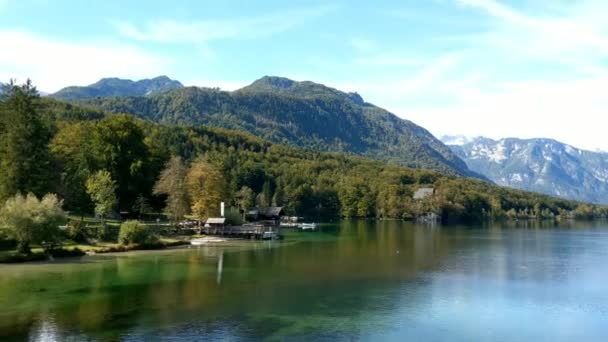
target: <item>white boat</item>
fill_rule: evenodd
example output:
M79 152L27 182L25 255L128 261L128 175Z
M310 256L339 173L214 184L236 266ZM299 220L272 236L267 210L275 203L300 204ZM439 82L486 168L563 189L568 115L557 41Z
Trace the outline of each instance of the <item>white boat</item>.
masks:
M299 225L299 228L303 230L315 230L317 228L317 224L315 223L303 223Z

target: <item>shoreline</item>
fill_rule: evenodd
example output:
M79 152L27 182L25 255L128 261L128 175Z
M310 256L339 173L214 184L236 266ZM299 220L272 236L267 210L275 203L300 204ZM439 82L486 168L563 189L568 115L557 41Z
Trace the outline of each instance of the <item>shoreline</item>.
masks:
M14 251L3 251L1 253L9 254L0 260L0 265L29 264L43 263L71 259L81 258L89 256L102 256L123 255L127 253L142 252L155 252L177 250L183 249L184 250L205 247L247 247L256 245L262 242L259 240L253 240L240 238L207 236L188 240L178 240L158 245L140 246L122 246L120 245L107 247L91 245L90 249L70 246L65 246L60 249L61 255L54 256L46 252L34 252L28 255L24 254L19 254ZM193 241L198 241L198 244L192 244ZM100 250L93 250L96 248Z

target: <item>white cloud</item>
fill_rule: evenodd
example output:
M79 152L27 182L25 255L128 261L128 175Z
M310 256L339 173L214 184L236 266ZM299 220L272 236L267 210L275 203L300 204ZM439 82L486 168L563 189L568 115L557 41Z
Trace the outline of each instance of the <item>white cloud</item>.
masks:
M608 2L600 2L593 0L572 2L560 7L552 7L552 14L536 15L529 15L506 6L494 0L455 0L460 4L485 11L492 17L498 19L488 31L480 35L478 42L482 42L487 49L493 49L508 53L509 57L541 58L549 61L556 60L565 61L567 65L573 59L579 61L583 58L593 59L608 56L608 23L603 15L598 17L598 13L608 13Z
M116 26L121 34L129 38L142 41L149 41L167 43L203 43L216 40L240 38L246 39L266 36L288 30L305 22L328 13L336 9L336 6L320 6L311 8L285 11L280 13L275 13L259 16L202 20L186 22L170 19L162 19L150 22L140 27L128 22L117 22Z
M130 78L141 78L154 76L167 73L172 64L170 59L149 53L135 47L114 42L98 41L77 42L54 39L26 32L0 30L0 40L2 44L2 53L0 53L0 80L6 81L10 78L16 78L21 81L30 77L40 90L53 92L68 85L85 85L95 82L101 78L112 76Z
M608 2L591 0L573 2L525 3L544 7L517 9L494 0L451 0L466 9L487 15L486 30L472 34L468 32L457 38L462 44L454 45L452 41L445 55L431 59L416 71L401 72L399 67L408 66L410 61L420 60L420 55L430 51L420 51L413 54L388 54L384 51L376 56L364 55L355 58L356 63L372 66L394 67L393 72L378 76L365 82L338 81L347 88L359 91L365 99L388 109L429 129L437 135L450 134L480 135L496 138L512 136L525 138L538 137L554 138L576 146L592 150L599 149L608 150L608 141L603 139L608 122L608 99L605 94L608 83L608 23L602 14L608 13Z

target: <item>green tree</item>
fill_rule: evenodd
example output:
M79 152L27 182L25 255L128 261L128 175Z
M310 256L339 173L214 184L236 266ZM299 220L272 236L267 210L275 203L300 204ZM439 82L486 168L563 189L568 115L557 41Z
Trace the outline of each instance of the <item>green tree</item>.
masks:
M54 194L47 194L40 201L35 195L30 193L26 197L18 194L8 199L0 211L0 222L3 226L7 227L18 242L18 251L22 253L31 253L30 245L34 243L43 245L48 250L53 248L58 244L61 234L59 226L65 222L66 218L66 214L62 209L62 203Z
M172 157L166 165L164 170L161 173L154 187L154 194L167 196L166 204L164 210L165 214L175 223L183 219L185 215L189 213L190 208L190 204L186 182L186 178L188 173L188 169L180 157Z
M55 135L50 144L50 150L53 156L56 161L59 172L59 181L58 194L65 200L65 205L73 211L80 213L84 213L89 212L93 209L92 204L86 189L86 181L99 166L95 153L92 149L91 133L95 128L94 122L77 122L63 125Z
M95 213L101 217L102 221L116 207L117 201L115 193L116 188L116 184L112 178L111 173L105 170L101 170L89 177L86 183L87 192L95 205Z
M49 129L44 125L38 112L39 94L29 79L25 84L19 86L11 82L7 88L7 93L0 102L0 171L0 200L4 200L19 192L31 192L38 196L41 196L52 189L52 165L47 146L51 137Z
M116 191L119 206L125 210L130 210L138 194L148 194L154 182L154 178L150 173L148 168L149 154L148 148L144 141L144 133L134 118L126 115L113 115L100 120L95 126L92 132L92 152L97 159L99 169L104 169L109 171L117 186Z
M139 195L136 199L133 206L132 211L137 214L140 219L141 219L143 215L150 212L152 210L150 206L146 197L142 195Z
M272 198L272 205L276 207L279 207L284 205L285 199L284 184L283 186L282 181L278 181L277 184L274 194Z
M236 196L236 202L240 211L244 217L248 210L252 208L255 204L255 199L254 194L252 189L246 186L244 186L237 192Z

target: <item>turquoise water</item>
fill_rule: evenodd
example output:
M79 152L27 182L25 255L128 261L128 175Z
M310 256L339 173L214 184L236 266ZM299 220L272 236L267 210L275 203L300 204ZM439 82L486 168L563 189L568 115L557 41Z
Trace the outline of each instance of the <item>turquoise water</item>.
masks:
M337 340L404 341L607 341L608 334L608 225L592 223L558 227L433 227L391 221L387 222L347 222L325 227L319 232L288 232L285 241L256 243L244 248L205 248L99 256L48 263L0 266L0 340L64 341L69 340L113 341L268 340L333 341Z

